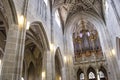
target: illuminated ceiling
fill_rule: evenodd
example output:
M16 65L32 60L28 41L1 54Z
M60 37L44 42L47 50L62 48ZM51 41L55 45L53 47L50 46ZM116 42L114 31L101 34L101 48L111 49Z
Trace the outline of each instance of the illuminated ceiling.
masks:
M104 14L103 16L104 12L103 7L104 1L102 0L54 0L53 8L56 9L58 9L60 15L60 19L63 27L64 27L68 18L74 14L78 13L79 12L84 12L90 14L96 14L97 15L104 20Z

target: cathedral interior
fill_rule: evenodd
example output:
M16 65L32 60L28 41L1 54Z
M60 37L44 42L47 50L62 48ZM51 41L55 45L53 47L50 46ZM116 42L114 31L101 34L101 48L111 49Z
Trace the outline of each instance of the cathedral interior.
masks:
M120 4L120 0L0 0L0 80L120 80Z

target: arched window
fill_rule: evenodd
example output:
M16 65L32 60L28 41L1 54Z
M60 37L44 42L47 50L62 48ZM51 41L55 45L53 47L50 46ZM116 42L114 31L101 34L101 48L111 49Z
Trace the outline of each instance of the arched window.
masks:
M95 79L95 74L92 72L90 72L89 75L89 79Z
M77 80L84 80L85 79L84 74L82 70L83 69L78 69L77 74Z
M105 78L105 76L103 72L101 71L99 71L99 74L100 78Z
M62 65L61 53L59 48L58 47L55 53L55 58L54 56L55 60L55 80L61 80L62 78L62 74L61 70L63 66Z
M87 76L88 80L96 80L97 79L96 72L92 67L89 67L87 71Z
M102 67L99 69L99 79L102 80L107 80L107 73L104 67L100 66Z
M80 76L80 80L84 80L84 73L81 73Z

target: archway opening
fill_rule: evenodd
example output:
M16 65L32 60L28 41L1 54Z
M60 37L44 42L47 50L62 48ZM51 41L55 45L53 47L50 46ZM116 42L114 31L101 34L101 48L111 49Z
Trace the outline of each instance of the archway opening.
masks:
M61 80L61 75L62 77L61 72L60 62L57 56L55 56L55 78L56 76L55 80Z
M84 73L81 73L80 76L80 80L84 80L85 78L84 77Z
M43 57L42 57L42 54L41 51L38 49L38 47L32 42L28 44L26 44L26 46L25 46L25 52L24 52L23 74L22 75L23 75L23 77L25 80L35 80L35 79L41 79L41 73L42 73L42 61L43 61ZM32 75L32 77L34 77L34 78L27 78L30 77L31 75L29 76L28 72L29 73L29 70L28 69L31 69L31 68L28 68L32 66L29 66L30 64L31 60L34 65L34 73L35 75ZM33 66L32 69L33 69ZM31 74L31 71L30 74ZM28 70L28 71L27 70Z
M8 24L7 18L4 14L6 13L3 13L0 9L0 74L1 76L1 72L3 60L5 49L6 42L8 29L9 29ZM2 2L1 1L1 3L2 3ZM4 11L4 8L3 9Z
M95 70L91 67L87 70L87 74L88 80L97 80L97 78Z
M108 80L108 78L107 73L105 68L101 66L99 70L99 76L100 80Z
M33 63L31 62L28 69L28 80L34 80L35 78L35 68Z
M24 70L23 73L24 75L23 76L25 80L29 80L28 75L28 71L25 71L29 68L28 66L30 63L32 61L34 65L35 70L34 74L36 75L33 75L34 79L33 78L30 79L30 80L35 80L35 79L40 80L42 79L42 73L43 61L44 51L48 49L49 45L48 47L46 40L47 42L46 37L45 33L44 35L44 30L42 30L43 28L41 27L43 27L41 23L35 22L36 23L32 23L30 26L29 30L27 30L26 34L25 47L24 56L25 70L23 66L23 69ZM25 74L26 76L24 76Z
M62 58L59 48L58 48L55 53L55 80L62 80L62 69L63 65Z
M84 72L80 69L79 69L77 73L77 80L85 80Z

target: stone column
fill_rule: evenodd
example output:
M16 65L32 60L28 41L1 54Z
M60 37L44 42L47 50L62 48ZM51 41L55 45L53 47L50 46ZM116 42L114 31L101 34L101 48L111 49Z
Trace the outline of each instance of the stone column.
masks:
M25 61L25 69L24 80L27 80L28 72L28 67Z
M50 56L52 56L50 52L51 51L44 51L43 59L42 72L45 72L45 78L43 79L43 76L42 79L43 80L54 80L52 78L52 57Z
M56 76L55 63L55 56L54 51L52 54L51 52L52 58L51 64L52 66L52 80L56 80Z
M66 80L71 80L71 75L72 77L71 72L71 65L69 59L69 57L67 57L67 60L65 64L66 70L66 77L67 75Z
M99 71L97 67L96 72L96 76L97 80L100 80Z
M62 77L61 78L62 80L66 80L66 71L65 67L62 67L61 71L62 73Z
M89 80L88 79L87 73L84 73L84 76L85 80Z
M7 38L5 50L5 54L3 60L3 64L1 78L0 80L20 80L22 76L22 72L23 60L24 46L25 32L25 28L19 28L18 25L12 24L9 28L8 35L7 33Z
M87 66L85 62L84 67L84 76L85 80L88 80L87 71Z
M13 24L9 27L9 31L8 31L6 43L5 52L3 59L3 63L2 70L1 79L0 80L16 80L13 78L17 75L19 75L15 73L16 66L15 68L16 62L17 51L18 49L17 50L18 46L17 48L18 42L18 38L19 34L18 25Z
M67 75L66 80L73 80L74 77L73 72L74 72L73 68L73 64L71 55L67 55L67 60L65 64L66 70L66 77Z

